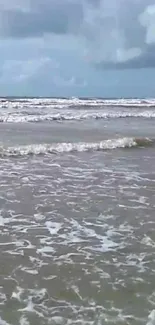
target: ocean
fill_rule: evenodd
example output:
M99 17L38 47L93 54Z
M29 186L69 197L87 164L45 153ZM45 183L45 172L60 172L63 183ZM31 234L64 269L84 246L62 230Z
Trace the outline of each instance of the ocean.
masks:
M155 325L155 99L122 99L34 98L0 98L0 228L1 232L0 241L0 325L141 325Z

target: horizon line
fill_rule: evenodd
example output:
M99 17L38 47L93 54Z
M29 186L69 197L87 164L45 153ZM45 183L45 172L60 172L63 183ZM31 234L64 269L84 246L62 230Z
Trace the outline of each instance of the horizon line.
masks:
M147 97L136 96L130 97L132 96L126 97L117 97L113 96L109 97L93 96L74 96L30 96L26 95L21 96L17 95L8 95L2 96L1 94L0 99L79 99L86 100L93 99L110 100L128 99L155 99L155 97L151 97L147 96Z

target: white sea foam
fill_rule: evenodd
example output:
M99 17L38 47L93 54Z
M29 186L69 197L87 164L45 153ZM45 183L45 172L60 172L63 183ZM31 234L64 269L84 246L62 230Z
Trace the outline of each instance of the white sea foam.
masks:
M9 323L4 320L0 317L0 325L11 325Z
M151 311L148 317L148 321L146 325L155 325L155 309Z
M75 120L96 119L119 118L155 118L155 99L118 99L114 100L94 99L80 99L76 98L66 99L43 99L39 98L37 99L16 99L12 100L0 99L0 105L1 113L0 122L20 123L31 122L35 123L36 122L50 121L57 120L55 121Z
M42 155L56 153L63 153L76 152L95 151L110 150L118 148L122 148L141 147L147 146L153 144L153 140L145 138L141 139L131 138L125 137L123 138L111 139L98 142L94 143L89 142L85 143L86 142L76 143L56 143L49 145L51 144L38 144L21 146L11 147L0 147L0 155L1 157L10 156L19 157L17 156L38 155Z
M78 110L64 111L60 111L56 113L51 111L44 114L41 112L36 114L31 112L31 115L25 112L25 114L19 112L18 114L10 113L5 114L3 113L0 118L0 122L9 123L25 123L29 122L36 123L34 122L66 121L72 121L76 120L77 121L95 119L105 119L132 118L155 118L155 111L153 110L135 110L130 108L130 110L124 110L126 111L119 110L115 111L110 109L106 110L102 109L97 110Z
M24 108L29 107L56 107L56 108L61 106L62 108L67 107L79 105L77 106L100 106L98 105L110 106L114 105L115 106L121 106L126 107L130 106L135 107L154 107L155 105L155 99L153 98L132 99L128 98L114 99L90 98L89 99L77 98L15 98L10 100L9 98L1 98L0 101L0 106L3 108L8 108L12 107L16 109L22 107Z
M22 316L21 317L19 321L20 325L30 325L30 324L26 317Z
M62 226L63 225L57 222L55 222L47 221L45 224L47 228L51 235L56 235L58 233Z
M37 253L43 255L41 256L46 256L53 255L53 254L55 251L52 247L48 246L44 246L41 248L37 249Z

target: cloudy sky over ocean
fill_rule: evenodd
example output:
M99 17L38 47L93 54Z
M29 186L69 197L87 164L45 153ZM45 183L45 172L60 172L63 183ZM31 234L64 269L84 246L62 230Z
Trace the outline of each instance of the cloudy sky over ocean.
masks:
M0 95L63 96L94 96L117 97L143 97L147 96L153 97L155 93L155 0L12 0L1 0L0 7L0 90Z

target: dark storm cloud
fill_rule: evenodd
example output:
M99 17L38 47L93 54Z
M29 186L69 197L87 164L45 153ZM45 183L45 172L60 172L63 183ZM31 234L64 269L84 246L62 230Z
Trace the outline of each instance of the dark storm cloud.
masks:
M111 63L101 61L101 62L95 64L96 68L99 69L113 70L132 69L141 69L155 67L155 46L151 45L153 46L148 46L148 49L142 54L137 57L135 57L132 59L128 60L125 62L115 62L117 63L109 62Z
M56 34L63 35L72 34L79 37L84 40L85 48L92 64L100 68L139 68L155 66L155 0L21 0L23 1L15 0L12 5L8 0L3 0L5 3L0 5L0 36L4 38L32 38L41 37L47 34Z
M74 1L66 0L63 1L59 0L32 0L26 8L21 7L17 6L9 8L8 5L5 10L1 9L1 28L0 33L2 37L12 37L16 38L35 37L40 37L47 33L61 34L72 33L76 32L83 18L83 8L78 0Z

